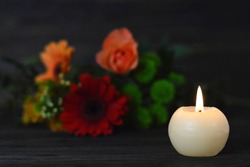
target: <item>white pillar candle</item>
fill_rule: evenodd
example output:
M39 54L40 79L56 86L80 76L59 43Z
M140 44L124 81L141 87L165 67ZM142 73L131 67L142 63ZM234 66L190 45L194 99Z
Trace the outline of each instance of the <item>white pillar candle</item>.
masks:
M227 120L224 114L218 109L214 107L203 107L203 103L201 90L199 86L197 93L196 107L193 106L181 107L173 114L169 123L168 131L170 140L173 146L176 150L179 153L186 156L199 157L215 156L223 149L227 141L229 134L229 125Z

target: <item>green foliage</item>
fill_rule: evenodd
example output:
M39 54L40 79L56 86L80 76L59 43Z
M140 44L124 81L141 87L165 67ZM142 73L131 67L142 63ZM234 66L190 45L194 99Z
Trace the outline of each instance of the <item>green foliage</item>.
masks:
M174 45L173 47L169 47L169 40L166 35L157 51L158 52L149 51L148 43L141 48L143 48L141 54L139 58L139 62L138 66L134 71L132 77L134 79L138 82L138 85L130 85L126 87L126 85L122 88L127 90L122 92L132 97L131 99L135 104L133 107L132 111L136 110L135 114L129 114L136 120L135 123L139 122L140 128L146 129L150 127L154 124L157 126L162 125L167 123L168 117L168 109L171 101L171 105L175 105L174 96L179 95L176 91L181 89L181 87L185 85L186 81L183 75L179 73L175 72L173 64L175 59L183 57L188 55L191 53L188 48L180 45ZM139 96L138 89L143 90L140 94L141 99ZM146 108L137 107L142 105Z
M0 91L5 94L8 98L4 98L4 103L1 103L2 107L7 107L11 110L15 110L19 109L21 104L25 98L27 94L32 94L36 88L37 87L33 84L34 82L34 77L38 74L39 68L38 70L39 64L39 63L34 60L30 61L20 61L13 58L5 57L0 57L0 59L1 63L5 64L13 68L15 72L10 73L12 72L1 71L0 76Z
M160 69L159 69L161 74L162 73L164 72L165 75L173 71L173 64L174 60L173 51L169 49L167 45L165 43L161 43L163 44L159 47L157 54L160 56L162 63L162 65Z
M138 50L140 55L143 54L149 50L150 46L150 40L148 38L144 38L140 40L139 43Z
M135 77L137 81L144 84L145 83L147 83L151 81L154 77L157 71L157 69L156 65L154 61L152 61L146 57L142 57L139 61L139 64L135 72Z
M37 59L24 62L19 61L15 59L7 57L1 57L0 60L6 63L11 65L19 71L22 75L22 77L26 78L33 81L34 76L38 74L37 64L38 66L39 62L37 62Z
M161 65L161 60L159 56L154 52L145 52L147 53L143 54L143 58L144 58L151 61L151 62L155 62L154 63L157 68Z
M137 105L140 105L142 102L142 93L136 84L132 83L127 83L129 84L125 84L122 88L122 92L130 97L130 101L131 101Z
M136 123L138 128L143 129L147 129L151 126L152 122L152 118L150 114L150 111L147 109L142 107L138 107L136 111L135 110L136 114Z
M53 118L56 114L62 111L61 107L60 106L62 103L62 97L53 96L48 94L48 92L46 92L39 97L39 101L37 102L35 108L36 106L36 111L40 112L41 116L45 119Z
M181 45L175 45L170 48L172 49L174 54L173 54L175 58L179 59L177 58L183 58L188 56L192 54L192 50L188 47Z
M36 102L36 110L40 112L41 116L45 119L53 118L55 115L62 111L61 105L62 103L62 96L68 91L68 87L60 84L58 84L52 81L48 80L48 81L43 82L38 85L40 90L38 94L38 98L39 97L37 104Z
M186 83L185 77L180 73L175 73L174 62L176 59L185 57L191 54L192 52L189 48L179 45L174 45L170 46L168 37L166 35L162 41L160 47L155 51L150 49L150 42L147 38L140 41L138 51L140 55L138 61L138 66L129 75L117 75L98 66L86 65L73 66L69 72L63 76L59 77L60 84L52 81L47 81L34 84L34 78L40 73L39 68L41 64L39 57L36 57L25 62L18 61L5 57L0 59L4 62L10 64L20 72L22 80L18 80L14 77L6 75L0 75L2 89L7 90L13 94L13 98L15 101L15 94L25 96L28 94L32 95L36 90L36 95L31 97L36 97L35 105L37 113L38 111L44 119L48 119L52 118L62 110L61 106L63 97L69 90L69 80L73 82L77 82L79 78L79 74L85 73L89 73L95 76L109 75L112 79L112 83L118 87L122 93L127 95L130 97L129 104L130 112L128 112L127 118L128 124L141 129L147 129L155 125L157 126L166 124L169 118L168 111L169 107L175 103L177 98L182 100L182 96L178 94L181 89ZM29 91L30 87L35 87L32 93ZM18 99L22 99L19 96Z
M153 117L156 125L163 125L167 123L168 117L168 112L166 107L159 103L154 103L150 106L150 110L151 114Z
M171 101L174 97L175 92L175 88L173 84L172 83L168 81L163 79L164 80L158 80L154 82L150 90L150 92L152 99L159 103L167 103Z
M181 86L185 84L186 82L185 77L181 74L175 72L171 72L168 76L168 80L174 84L174 85L178 87L179 86Z

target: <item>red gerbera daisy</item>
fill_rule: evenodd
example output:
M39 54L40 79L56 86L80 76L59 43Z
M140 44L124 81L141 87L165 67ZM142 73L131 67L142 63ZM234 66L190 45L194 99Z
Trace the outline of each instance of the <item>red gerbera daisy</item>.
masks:
M80 85L71 84L71 92L64 97L63 104L63 108L64 110L61 114L61 119L63 126L67 131L76 135L84 135L89 134L93 136L97 136L101 134L107 135L111 134L113 129L113 125L121 125L123 122L122 118L128 110L127 104L128 98L127 96L120 96L119 93L111 83L109 76L105 76L101 78L95 78L88 74L84 74L80 76Z

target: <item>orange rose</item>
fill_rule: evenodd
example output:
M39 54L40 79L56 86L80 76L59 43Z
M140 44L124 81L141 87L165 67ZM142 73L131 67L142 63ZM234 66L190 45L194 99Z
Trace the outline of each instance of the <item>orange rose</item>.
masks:
M43 63L46 68L46 72L38 76L37 76L35 80L38 82L46 80L52 80L57 81L58 79L58 74L60 73L64 74L69 71L70 67L70 61L74 51L74 48L68 46L68 44L66 40L62 40L58 42L59 43L53 42L49 43L45 48L45 51L41 53L41 55L40 56Z
M116 29L109 34L106 38L103 43L102 49L101 51L97 53L96 58L97 63L102 67L107 70L111 71L118 74L126 74L137 67L138 62L137 43L130 32L127 28L122 28L120 29Z

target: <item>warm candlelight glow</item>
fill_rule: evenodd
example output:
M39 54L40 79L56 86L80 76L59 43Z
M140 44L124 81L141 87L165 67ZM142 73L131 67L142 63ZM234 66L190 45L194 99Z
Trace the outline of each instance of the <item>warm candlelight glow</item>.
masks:
M204 110L203 99L202 92L200 86L199 86L197 90L196 103L195 112L203 112Z
M177 109L172 116L169 122L168 131L169 137L172 144L178 153L185 156L198 157L208 157L217 155L224 147L227 141L229 135L230 129L227 119L223 113L219 109L215 107L204 107L203 102L202 91L199 85L197 92L196 101L196 106L183 106Z

